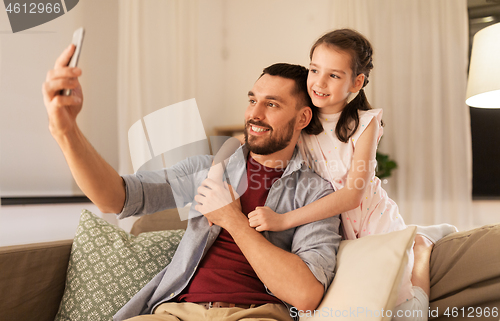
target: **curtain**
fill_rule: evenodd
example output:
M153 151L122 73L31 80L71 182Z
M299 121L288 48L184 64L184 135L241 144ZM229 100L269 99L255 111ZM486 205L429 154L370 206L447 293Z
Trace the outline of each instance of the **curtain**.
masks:
M129 130L132 129L134 153L141 152L145 155L135 155L136 159L148 160L154 154L151 142L146 130L147 115L157 115L164 114L163 108L194 97L196 89L197 17L197 0L120 0L119 6L118 101L118 122L119 164L118 172L123 175L134 172L129 145ZM119 226L129 231L137 218L128 218L118 222ZM183 124L178 122L169 130L180 132ZM146 164L153 168L158 166L158 156L153 161ZM192 123L191 119L186 121Z
M130 128L139 121L144 125L143 117L172 104L193 98L196 90L197 16L197 0L120 0L119 5L119 43L118 66L118 106L119 174L128 174L133 172L129 144L128 133ZM150 149L144 145L145 150Z
M398 162L398 167L386 188L390 196L399 206L401 214L407 223L430 225L445 222L453 224L461 229L472 228L471 198L472 184L472 162L469 112L465 102L468 56L468 29L467 4L465 0L420 0L416 1L386 0L348 0L330 2L330 25L332 29L347 27L358 30L370 40L374 48L374 67L367 90L368 99L374 108L383 108L384 134L379 150L388 154Z

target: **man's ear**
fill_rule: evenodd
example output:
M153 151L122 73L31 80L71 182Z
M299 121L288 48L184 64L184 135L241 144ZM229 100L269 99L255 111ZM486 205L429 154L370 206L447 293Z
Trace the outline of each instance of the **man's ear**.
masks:
M305 106L300 109L300 110L297 117L296 130L301 130L306 127L310 122L312 118L312 110L309 106Z
M365 79L365 75L362 73L360 73L360 74L356 76L353 86L350 91L353 93L359 92L358 91L362 88L363 88L364 81Z

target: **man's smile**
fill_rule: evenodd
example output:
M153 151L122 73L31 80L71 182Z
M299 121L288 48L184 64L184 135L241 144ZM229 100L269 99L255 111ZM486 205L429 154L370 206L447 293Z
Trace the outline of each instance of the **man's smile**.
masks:
M249 123L248 126L250 129L249 133L250 132L253 135L261 135L265 133L266 132L270 131L271 129L266 127L260 126L253 124Z
M256 132L262 132L270 130L268 129L262 128L255 126L253 126L252 124L251 129Z

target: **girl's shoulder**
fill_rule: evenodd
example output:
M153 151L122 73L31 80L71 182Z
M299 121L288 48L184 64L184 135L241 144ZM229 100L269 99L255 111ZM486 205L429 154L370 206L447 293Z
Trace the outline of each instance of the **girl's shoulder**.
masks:
M358 110L359 120L359 125L356 133L352 136L352 140L355 146L357 141L367 127L374 118L376 119L379 125L379 131L377 139L377 143L380 140L383 134L383 128L381 125L383 110L381 109L372 109L368 110Z
M363 120L364 122L368 121L368 123L375 117L379 122L382 120L383 110L381 109L372 109L368 110L358 110L359 120L360 118L360 125Z

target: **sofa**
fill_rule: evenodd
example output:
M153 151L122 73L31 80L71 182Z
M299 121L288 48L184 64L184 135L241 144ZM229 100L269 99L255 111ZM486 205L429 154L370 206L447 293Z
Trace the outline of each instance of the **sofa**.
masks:
M430 320L471 320L499 320L500 298L500 224L493 224L467 231L458 232L441 239L434 247L430 261L431 275ZM57 313L64 293L73 240L65 240L53 242L3 247L0 248L0 321L53 321ZM186 221L180 221L176 210L168 210L139 218L132 227L131 234L136 235L145 232L185 229ZM361 289L362 293L370 290ZM369 318L357 318L363 320Z

